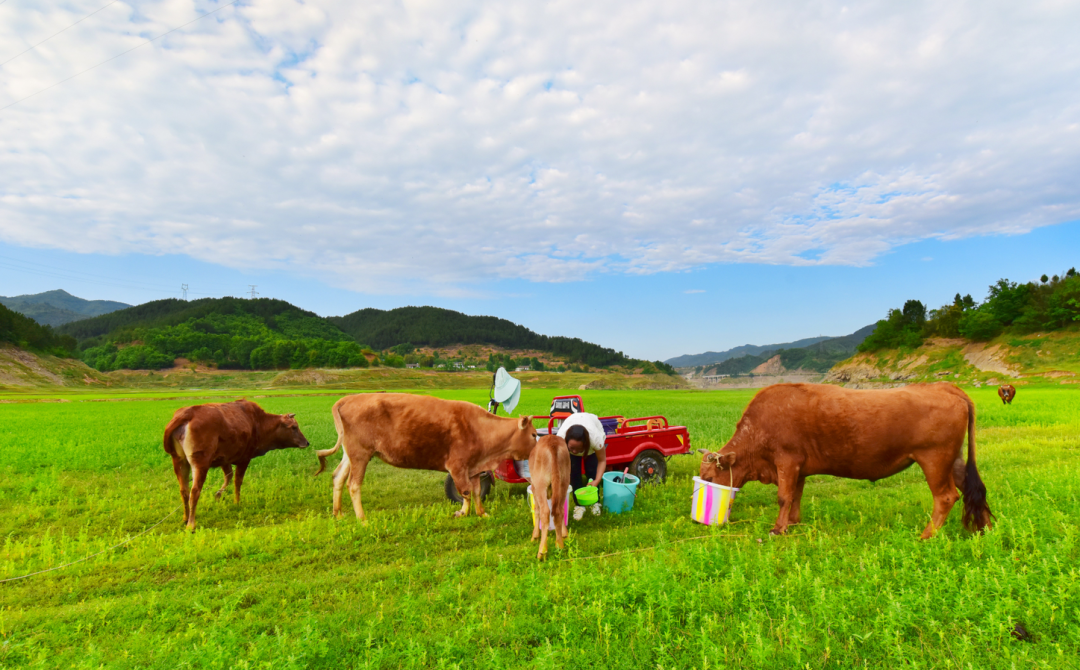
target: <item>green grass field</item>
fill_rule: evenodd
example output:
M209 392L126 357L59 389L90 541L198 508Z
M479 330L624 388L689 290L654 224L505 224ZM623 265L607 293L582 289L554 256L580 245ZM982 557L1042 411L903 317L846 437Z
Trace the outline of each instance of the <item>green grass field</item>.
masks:
M331 477L311 478L317 464L313 450L274 452L252 463L239 506L204 495L196 534L181 531L181 513L123 547L60 570L0 585L0 668L570 668L805 668L809 667L1016 668L1080 667L1080 453L1080 391L1024 387L1013 406L1003 408L989 388L971 391L979 406L979 465L998 524L982 537L961 529L958 506L937 538L919 542L932 500L918 467L876 484L819 477L807 482L802 523L780 539L767 536L776 516L775 487L750 483L736 500L730 527L708 528L689 521L689 505L698 457L675 457L667 484L642 489L632 513L573 522L566 552L553 547L547 564L537 564L523 487L497 483L488 504L490 519L455 519L442 491L443 474L396 470L376 461L369 469L363 495L369 523L331 519ZM69 403L0 404L0 580L42 570L101 551L153 525L180 503L170 461L161 448L161 431L175 409L193 401L153 398L101 403L73 397ZM694 447L718 448L730 435L753 391L585 391L587 410L628 415L662 414L689 427ZM268 411L295 412L314 448L331 447L335 438L329 409L338 396L261 397ZM519 412L544 413L553 391L527 390ZM483 403L487 389L436 391L437 395ZM1018 621L1034 635L1033 641L1018 641L1009 634ZM216 491L222 476L215 471L206 486Z

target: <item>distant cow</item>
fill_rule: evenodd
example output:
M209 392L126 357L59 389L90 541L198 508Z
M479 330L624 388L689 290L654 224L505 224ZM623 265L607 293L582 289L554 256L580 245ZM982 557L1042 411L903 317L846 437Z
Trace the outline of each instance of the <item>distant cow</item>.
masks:
M764 388L750 403L737 425L735 434L718 453L706 452L699 472L702 480L739 487L749 480L778 485L779 517L770 533L782 534L790 524L800 522L800 503L806 476L822 474L874 481L897 474L917 462L922 468L934 498L933 514L921 537L927 539L943 525L958 498L958 487L964 494L963 524L970 530L980 530L990 525L992 514L986 502L986 489L976 469L975 406L968 396L955 385L942 382L884 390L851 390L828 385L780 384ZM968 440L968 457L966 467L960 455L966 429Z
M294 414L278 415L267 413L254 402L240 400L230 403L216 403L187 407L177 410L164 432L164 450L171 456L185 508L184 522L191 531L195 529L196 508L209 469L219 467L224 471L225 481L214 497L220 498L233 478L232 466L236 465L235 486L235 502L239 503L241 485L247 468L251 460L272 450L292 447L305 448L310 444L300 431ZM188 478L193 472L193 482L189 491Z
M998 387L998 394L1004 404L1010 404L1017 393L1015 389L1012 385L1004 384Z
M343 458L333 473L333 513L340 516L342 490L347 480L355 514L362 521L365 517L361 502L361 487L368 462L375 455L388 464L401 468L449 472L463 500L463 506L454 516L466 516L470 510L470 496L475 496L476 514L485 515L480 498L480 475L508 458L525 460L536 443L537 433L528 417L514 419L496 416L471 403L410 394L372 393L347 396L334 404L333 415L338 438L334 448L316 452L320 463L316 476L325 469L325 458L344 446Z
M546 558L549 527L549 515L553 515L555 522L556 541L560 549L564 549L564 539L567 535L565 524L565 510L570 479L570 454L565 440L557 435L547 435L539 438L528 458L536 522L533 529L532 540L541 539L537 557L539 561Z

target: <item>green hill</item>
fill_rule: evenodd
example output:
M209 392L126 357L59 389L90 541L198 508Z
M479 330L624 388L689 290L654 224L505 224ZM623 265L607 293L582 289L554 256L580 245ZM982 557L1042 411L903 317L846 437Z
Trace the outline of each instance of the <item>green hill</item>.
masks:
M623 366L638 367L644 362L626 357L623 353L575 338L541 335L527 328L504 319L488 316L471 316L451 310L428 306L420 307L409 306L390 310L368 308L340 317L331 317L329 320L358 341L366 343L377 349L385 349L404 343L420 346L440 347L452 344L488 344L510 349L529 349L546 352L572 363L580 363L595 367ZM652 362L648 366L669 373L674 371L664 363Z
M270 369L320 367L367 367L369 363L359 344L327 320L283 301L270 299L249 300L229 297L185 301L173 299L160 300L65 325L59 332L78 338L81 359L101 372L122 369L159 369L173 366L175 359L182 358L230 369Z
M650 373L674 371L663 363L636 361L616 351L575 338L544 336L506 320L487 316L472 316L434 307L405 307L392 310L364 309L343 317L324 318L280 300L229 298L188 301L173 299L160 300L66 324L57 332L78 339L81 359L99 371L123 369L159 369L172 366L178 357L227 369L295 369L315 367L368 367L370 359L361 352L368 344L378 350L396 350L382 359L388 366L406 365L402 355L419 346L440 347L452 344L481 344L510 349L524 349L546 352L569 363L598 367L622 366Z
M71 356L76 348L76 342L74 338L58 334L49 326L40 324L31 318L23 315L0 304L0 343L8 343L24 349L61 356Z
M0 296L0 304L33 319L40 324L56 327L64 324L130 307L124 303L102 300L85 300L72 295L62 290L54 290L41 293L8 297Z

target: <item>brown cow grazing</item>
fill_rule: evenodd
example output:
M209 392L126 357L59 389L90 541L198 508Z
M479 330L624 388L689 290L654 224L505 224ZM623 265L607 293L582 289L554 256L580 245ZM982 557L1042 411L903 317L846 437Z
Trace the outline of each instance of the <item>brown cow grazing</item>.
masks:
M547 435L540 437L528 458L536 522L533 529L532 540L540 539L540 543L537 558L542 561L546 558L549 527L549 515L554 515L556 540L560 549L564 549L564 539L568 534L565 526L566 498L570 480L570 454L565 440L557 435Z
M998 394L1004 404L1011 404L1012 401L1016 394L1016 389L1011 385L1005 384L998 387Z
M194 531L197 504L209 469L219 467L224 471L225 481L214 497L219 498L233 478L232 466L236 465L235 484L235 501L239 504L242 481L251 460L272 450L292 447L305 448L309 443L300 431L294 414L278 415L267 413L254 402L239 400L231 403L216 403L187 407L177 410L164 432L164 450L171 456L185 510L184 521L189 529ZM189 491L188 478L193 472L193 482Z
M790 523L800 522L800 503L806 476L823 474L874 481L897 474L917 462L923 470L934 498L933 513L921 537L930 538L945 522L961 491L964 499L963 524L970 530L981 530L991 524L992 514L986 502L986 489L976 468L975 406L968 396L955 385L943 382L883 390L852 390L828 385L780 384L764 388L752 401L737 424L735 434L718 453L706 452L700 470L701 478L714 483L739 487L749 480L778 485L779 517L770 533L783 534ZM968 450L966 467L960 455L967 430Z
M470 508L470 497L475 496L476 514L486 516L480 498L480 475L508 458L524 460L536 444L537 432L528 417L514 419L496 416L471 403L410 394L372 393L347 396L334 404L333 415L338 438L334 448L316 452L320 465L317 475L325 469L325 458L344 446L343 458L333 473L333 513L340 517L342 490L347 480L355 514L362 521L365 517L361 502L361 487L368 462L375 455L388 464L401 468L449 472L464 501L456 516L466 516Z

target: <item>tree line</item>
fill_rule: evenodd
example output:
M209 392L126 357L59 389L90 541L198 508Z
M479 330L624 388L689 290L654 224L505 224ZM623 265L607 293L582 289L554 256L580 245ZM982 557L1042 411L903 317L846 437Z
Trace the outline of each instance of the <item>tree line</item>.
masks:
M39 324L31 318L27 317L0 304L0 342L6 342L22 348L64 357L71 357L77 348L77 342L73 337L56 333L50 326Z
M366 308L342 317L330 317L330 321L357 340L367 343L376 349L383 350L405 342L418 346L441 347L453 344L490 344L509 349L529 349L546 352L574 364L596 367L622 366L627 367L640 367L643 362L627 357L621 352L576 338L541 335L523 326L501 318L488 316L471 316L451 310L428 306L421 307L409 306L387 311L373 308ZM657 370L671 374L675 370L661 361L647 362Z
M985 300L979 304L969 295L956 294L951 303L929 310L920 300L907 300L902 308L890 309L886 318L878 322L877 329L857 348L861 353L886 349L919 347L927 337L962 337L975 341L987 341L1008 331L1019 334L1058 329L1080 322L1080 277L1074 267L1066 272L1052 277L1043 274L1038 281L1019 283L1003 279L990 286Z

